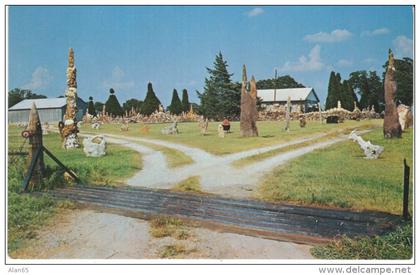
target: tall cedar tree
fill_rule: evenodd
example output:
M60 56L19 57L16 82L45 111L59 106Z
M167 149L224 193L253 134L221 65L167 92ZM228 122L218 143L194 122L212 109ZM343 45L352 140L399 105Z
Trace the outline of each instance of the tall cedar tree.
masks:
M172 115L173 114L178 115L182 113L183 109L183 106L179 97L176 89L174 89L173 92L172 98L170 106L168 106L168 109Z
M147 89L147 93L142 105L141 110L140 108L140 113L144 115L150 115L154 112L159 109L159 105L161 104L160 100L158 99L153 90L152 83L149 82L148 85Z
M414 94L413 85L413 59L406 57L402 59L394 59L394 65L395 69L394 77L397 83L397 93L395 99L397 103L401 103L409 106L413 106L413 92ZM383 80L385 76L386 70L388 66L388 60L384 65Z
M89 97L88 110L88 114L92 115L92 116L96 117L97 115L94 105L93 98L92 96Z
M339 89L339 85L338 78L334 71L333 70L330 74L329 82L328 87L328 93L327 95L325 109L327 110L333 108L337 106L338 97Z
M228 66L226 61L224 60L221 51L216 56L212 69L206 67L209 77L205 79L205 84L204 91L201 93L197 91L197 94L200 100L201 106L200 110L203 115L209 118L219 120L223 119L224 117L233 118L237 118L240 113L240 84L231 82L231 77L233 74L229 73L227 69Z
M185 89L183 89L182 98L182 102L183 110L184 112L188 112L190 108L190 104L189 100L188 91Z
M122 116L123 114L123 110L116 96L115 97L115 92L113 88L111 88L109 97L105 104L106 112L111 115L114 116Z
M348 80L344 80L341 86L341 92L339 96L339 99L341 103L342 108L351 111L354 109L354 99L353 94L354 94L353 90L350 85Z

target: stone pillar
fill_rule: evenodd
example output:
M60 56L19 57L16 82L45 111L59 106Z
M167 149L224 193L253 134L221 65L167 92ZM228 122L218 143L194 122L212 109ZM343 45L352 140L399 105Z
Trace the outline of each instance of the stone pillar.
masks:
M64 122L59 123L59 128L63 143L63 148L67 149L76 148L80 146L77 134L78 130L76 118L77 108L77 89L76 72L76 68L74 62L74 53L72 48L69 49L68 64L66 73L67 79L67 89L65 93L66 101L66 112L64 116Z
M394 78L395 69L394 64L394 58L393 54L391 50L389 50L388 66L386 72L384 85L385 99L385 112L383 130L385 138L400 138L402 133L401 126L399 122L397 109L395 101L395 97L397 90L397 84Z
M288 131L289 131L290 117L291 101L291 99L289 95L288 97L286 106L285 121L285 130Z
M243 64L242 80L241 95L241 103L240 126L240 132L241 136L246 137L258 136L258 128L257 130L256 122L258 115L256 104L257 91L256 86L256 81L253 75L250 82L250 92L247 91L247 83L246 68Z

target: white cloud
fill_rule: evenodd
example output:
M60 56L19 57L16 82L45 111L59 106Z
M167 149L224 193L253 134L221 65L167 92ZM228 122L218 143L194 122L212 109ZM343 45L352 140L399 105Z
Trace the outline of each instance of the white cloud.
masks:
M34 90L47 87L53 78L52 77L47 69L41 66L40 66L36 68L32 74L32 76L31 81L21 86L21 88L24 89Z
M135 82L131 80L125 80L125 73L119 66L115 66L113 70L112 71L111 78L103 82L103 86L106 88L113 88L117 90L122 89L129 89L134 87L135 86Z
M341 59L337 62L337 66L342 67L348 67L352 65L353 65L353 61L345 59Z
M249 16L247 17L254 17L260 15L264 13L264 10L262 8L258 7L255 8L250 10L245 13L247 15Z
M384 28L379 28L371 31L367 30L362 32L361 35L362 36L371 36L384 35L390 33L390 30L388 28L382 27Z
M316 43L335 43L344 41L348 39L352 36L352 33L345 29L336 29L329 33L323 32L321 32L313 34L306 35L304 38L305 41Z
M392 41L395 47L396 56L397 55L400 57L412 57L413 55L413 40L406 37L407 36L402 35L397 37Z
M319 45L315 45L311 50L308 56L301 56L298 60L297 62L286 62L280 69L279 67L279 71L284 72L298 72L313 71L317 71L322 70L325 66L325 65L322 61L320 55L320 51L321 47Z

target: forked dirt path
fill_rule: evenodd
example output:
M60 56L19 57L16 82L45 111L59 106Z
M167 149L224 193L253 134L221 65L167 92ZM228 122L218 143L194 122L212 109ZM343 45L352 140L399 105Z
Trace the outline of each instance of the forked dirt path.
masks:
M326 141L318 142L316 141L328 134L317 134L307 137L296 139L289 142L267 146L222 156L213 155L203 150L171 142L153 139L110 134L103 134L108 142L114 143L129 147L139 152L143 155L143 161L144 165L143 169L127 181L127 185L157 188L171 188L181 181L193 176L200 176L200 184L203 191L222 195L226 195L234 197L247 197L263 176L277 166L283 164L292 159L320 148L326 147L337 142L345 140L346 136L340 136L332 138ZM137 142L153 144L163 146L180 151L193 159L194 163L180 167L173 168L169 168L166 162L165 156L160 152L144 145L141 145ZM273 156L251 164L241 167L236 167L232 165L234 161L274 150L294 145L308 141L315 142L309 145L279 153Z

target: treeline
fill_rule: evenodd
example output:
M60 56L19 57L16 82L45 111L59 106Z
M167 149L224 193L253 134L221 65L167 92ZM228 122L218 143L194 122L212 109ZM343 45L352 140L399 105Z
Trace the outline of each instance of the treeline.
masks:
M348 110L353 110L355 101L359 108L371 108L373 105L377 112L382 112L385 106L384 97L384 80L386 69L388 65L388 61L383 65L384 71L381 78L376 71L367 71L363 70L350 73L348 79L342 81L339 73L331 72L329 80L328 91L325 107L327 109L336 107L339 99L342 107ZM413 106L413 60L409 58L395 59L395 77L397 84L397 91L396 100L397 104L404 104L408 106Z

